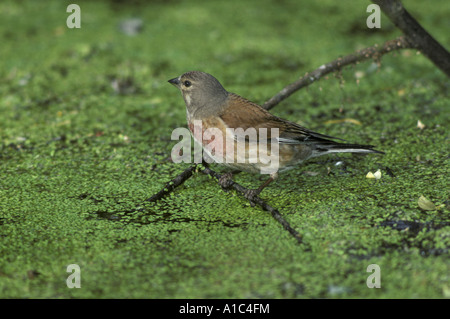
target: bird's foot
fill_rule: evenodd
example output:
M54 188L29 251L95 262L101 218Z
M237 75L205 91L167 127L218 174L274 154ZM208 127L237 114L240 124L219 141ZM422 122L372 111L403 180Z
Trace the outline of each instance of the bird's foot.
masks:
M254 207L255 205L254 199L260 194L261 190L259 189L249 189L244 192L244 196L250 203L251 207Z
M228 191L233 184L234 183L232 179L233 173L231 172L226 172L228 173L224 173L219 179L218 182L224 191Z

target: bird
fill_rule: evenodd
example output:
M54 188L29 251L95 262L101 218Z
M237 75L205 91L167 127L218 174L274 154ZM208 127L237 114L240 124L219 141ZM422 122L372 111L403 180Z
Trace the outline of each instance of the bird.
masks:
M269 177L258 189L248 189L244 195L252 204L252 199L260 194L262 190L278 177L278 174L293 168L311 158L334 153L371 153L384 154L384 152L375 150L373 145L348 144L342 139L315 132L291 121L275 116L261 106L238 95L227 91L215 77L207 73L199 71L190 71L167 81L180 90L186 106L187 123L194 140L201 144L205 152L216 162L229 167L233 171L223 174L219 180L219 184L225 189L229 188L233 183L232 178L236 172L267 173ZM266 149L268 156L276 155L276 165L271 168L267 160L257 156L260 149ZM217 143L212 148L211 144L219 141L218 135L226 138L226 142ZM212 129L217 134L205 136L208 129ZM249 139L255 135L257 139ZM236 152L240 149L245 152Z

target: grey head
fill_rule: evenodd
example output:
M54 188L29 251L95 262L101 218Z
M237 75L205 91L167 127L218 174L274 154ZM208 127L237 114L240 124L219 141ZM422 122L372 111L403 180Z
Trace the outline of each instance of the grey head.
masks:
M195 118L202 118L218 114L225 105L229 94L223 87L217 79L210 74L198 71L190 71L168 81L170 83L177 87L181 92L186 105L188 114Z

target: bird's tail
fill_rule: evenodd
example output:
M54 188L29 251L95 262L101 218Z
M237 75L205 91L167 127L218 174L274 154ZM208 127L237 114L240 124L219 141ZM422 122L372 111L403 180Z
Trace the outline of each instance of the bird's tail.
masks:
M312 157L315 157L333 153L372 153L385 154L384 152L373 149L375 146L370 145L350 144L333 142L329 143L323 143L317 144L313 152Z

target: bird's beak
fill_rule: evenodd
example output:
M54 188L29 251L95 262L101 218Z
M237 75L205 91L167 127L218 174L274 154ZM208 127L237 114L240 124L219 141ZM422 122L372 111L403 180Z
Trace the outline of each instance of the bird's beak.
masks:
M176 77L178 78L174 78L167 81L172 84L173 84L173 85L178 87L180 83L179 77Z

